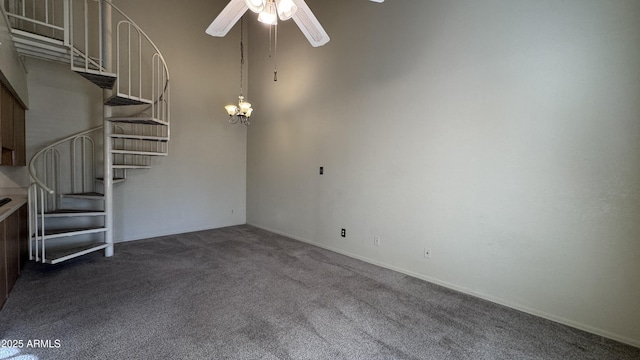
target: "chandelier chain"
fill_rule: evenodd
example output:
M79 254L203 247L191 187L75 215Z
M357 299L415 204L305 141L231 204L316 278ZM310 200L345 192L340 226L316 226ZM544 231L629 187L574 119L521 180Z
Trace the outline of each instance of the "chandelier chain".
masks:
M244 40L243 31L243 17L241 18L240 27L240 78L240 93L241 97L243 94L243 76L244 56L244 49L243 38Z

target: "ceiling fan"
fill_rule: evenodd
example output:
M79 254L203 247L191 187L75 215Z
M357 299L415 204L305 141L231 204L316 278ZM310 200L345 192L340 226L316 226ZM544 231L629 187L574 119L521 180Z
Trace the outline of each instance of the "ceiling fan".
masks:
M248 9L259 14L258 20L264 23L272 25L277 25L278 18L283 21L292 18L306 37L313 47L318 47L327 43L330 39L328 35L325 31L304 0L231 0L228 4L209 26L205 32L211 36L222 37L226 35L234 25ZM377 3L381 3L385 0L369 0Z

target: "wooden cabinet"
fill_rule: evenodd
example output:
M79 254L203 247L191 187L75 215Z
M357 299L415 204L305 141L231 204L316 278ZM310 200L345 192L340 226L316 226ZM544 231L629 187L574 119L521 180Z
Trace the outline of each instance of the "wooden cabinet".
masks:
M26 166L25 136L25 110L21 103L13 96L6 86L2 85L0 89L0 145L1 150L0 159L0 165Z
M27 219L26 217L28 213L27 206L23 205L22 207L11 214L4 221L0 222L0 309L6 300L21 271L22 266L28 259L27 238L28 234L27 227Z
M24 205L18 210L19 216L19 232L20 254L20 269L24 266L29 259L29 251L28 216L28 206Z
M0 222L0 310L5 302L8 296L9 291L8 288L7 274L6 253L6 240L4 235L5 231L5 221Z
M5 251L7 280L7 295L17 280L20 272L20 256L19 227L19 212L17 211L4 220L5 226L4 225Z
M14 121L13 125L14 141L14 149L13 166L26 166L26 133L25 110L20 103L16 102L14 103L13 112L14 116L13 117Z

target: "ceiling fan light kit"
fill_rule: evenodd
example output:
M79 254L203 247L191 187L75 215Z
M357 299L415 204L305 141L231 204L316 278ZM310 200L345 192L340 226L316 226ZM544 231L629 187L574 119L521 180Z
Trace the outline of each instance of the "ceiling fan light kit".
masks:
M259 13L258 20L263 23L270 25L277 25L278 15L277 16L276 4L272 1L268 1L265 5L263 10ZM249 1L251 0L246 0Z
M297 11L297 5L291 0L276 0L276 5L278 13L280 20L285 21L291 18Z
M291 18L296 12L298 8L293 0L244 0L249 10L259 14L258 19L261 22L271 25L276 25L278 17L281 21L285 21Z
M318 47L327 43L330 38L304 0L231 0L227 5L208 27L205 32L211 36L224 37L248 9L257 13L260 21L273 25L277 24L278 16L282 22L291 18L296 23L313 47ZM369 0L377 3L381 3L385 0Z

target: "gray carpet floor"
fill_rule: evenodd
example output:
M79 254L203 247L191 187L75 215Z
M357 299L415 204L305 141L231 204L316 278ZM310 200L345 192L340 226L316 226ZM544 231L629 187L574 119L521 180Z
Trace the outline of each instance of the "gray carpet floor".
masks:
M31 263L27 265L0 315L0 339L24 341L21 349L0 348L0 359L406 359L640 359L640 349L628 346L419 280L249 226L226 228L157 238L116 245L116 256L108 259L97 253L54 266ZM42 340L35 348L32 340Z

